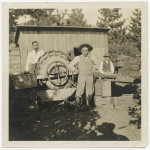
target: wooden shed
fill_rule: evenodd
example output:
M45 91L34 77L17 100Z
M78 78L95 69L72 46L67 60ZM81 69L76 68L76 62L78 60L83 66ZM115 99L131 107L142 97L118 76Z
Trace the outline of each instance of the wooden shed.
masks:
M107 32L110 30L105 28L89 27L84 27L56 26L17 26L16 36L15 39L15 43L20 46L13 49L14 50L10 49L10 63L11 73L15 72L24 71L26 61L28 53L32 50L32 41L38 41L40 49L46 52L47 51L55 50L56 51L61 51L65 53L71 52L75 48L84 43L88 43L92 45L93 49L92 54L93 52L100 62L103 58L103 54L108 51L108 43Z

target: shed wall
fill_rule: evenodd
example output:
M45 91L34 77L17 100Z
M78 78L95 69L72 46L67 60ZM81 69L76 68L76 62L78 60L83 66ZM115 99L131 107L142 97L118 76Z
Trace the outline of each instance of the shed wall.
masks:
M10 44L9 49L9 70L10 74L13 73L22 71L21 62L21 58L20 57L21 55L19 47L15 47L15 44Z
M39 42L40 50L41 48L44 52L53 50L57 51L61 51L65 53L67 53L73 50L73 48L77 47L82 44L84 43L88 43L92 45L93 47L93 51L92 51L99 61L101 61L105 52L108 52L108 48L107 33L101 32L87 32L83 31L79 32L73 31L72 32L68 31L21 31L20 33L19 40L18 42L20 46L21 60L22 71L24 71L26 61L28 53L32 50L32 41L36 41L35 40Z

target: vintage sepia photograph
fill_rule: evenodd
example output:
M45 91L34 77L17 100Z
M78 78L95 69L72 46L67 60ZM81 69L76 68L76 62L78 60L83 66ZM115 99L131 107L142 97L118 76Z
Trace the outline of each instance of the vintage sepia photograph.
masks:
M12 3L7 5L8 17L8 47L7 51L8 69L7 73L8 79L8 102L6 106L8 109L8 120L3 122L8 123L8 142L13 142L22 141L26 142L43 141L51 142L55 141L60 142L66 141L79 142L89 141L98 142L100 147L100 142L105 141L106 147L108 142L112 141L125 142L140 142L144 140L143 135L143 130L147 131L145 123L147 118L143 121L142 111L147 112L147 97L143 101L142 92L146 92L145 87L141 88L145 81L147 85L147 71L144 76L141 63L144 59L147 64L147 57L145 57L147 51L146 47L142 47L147 45L147 35L143 29L146 29L147 25L145 20L147 12L147 7L146 3L118 3L110 5L103 3L74 3L74 5L70 3L40 3L35 5L30 3ZM144 45L142 36L146 38Z

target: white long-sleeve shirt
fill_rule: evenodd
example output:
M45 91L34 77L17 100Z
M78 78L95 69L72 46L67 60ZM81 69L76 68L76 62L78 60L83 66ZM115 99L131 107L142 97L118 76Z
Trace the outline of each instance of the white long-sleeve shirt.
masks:
M103 71L103 60L100 64L100 69L99 67L100 70L101 75L102 74L106 73ZM110 73L114 73L114 67L112 62L110 60L110 69L111 69ZM105 62L108 63L108 61Z
M25 71L29 72L31 64L36 64L38 60L44 53L44 51L40 50L36 52L35 50L31 50L33 51L29 52L26 63L25 70Z
M76 70L75 67L79 62L80 57L85 57L82 55L78 56L77 56L70 62L69 67L70 70L75 71ZM93 55L91 55L91 58L94 66L96 66L98 64L97 61L96 57ZM90 57L90 53L87 57L87 58Z

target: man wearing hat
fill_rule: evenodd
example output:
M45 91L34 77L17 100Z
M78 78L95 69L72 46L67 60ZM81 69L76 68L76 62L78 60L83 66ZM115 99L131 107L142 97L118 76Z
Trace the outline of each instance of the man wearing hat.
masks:
M100 73L105 75L109 75L114 73L114 67L112 61L111 62L109 57L111 56L107 53L103 55L105 56L103 56L104 58L104 62L103 60L100 64Z
M79 52L80 50L82 54L80 56L76 56L70 63L69 65L69 69L74 72L77 72L78 74L78 81L76 93L76 99L77 105L80 105L82 102L82 96L84 92L85 88L86 90L86 105L90 107L90 104L93 92L93 73L96 68L97 62L96 58L90 53L93 49L93 47L91 45L87 44L82 44L79 48Z

